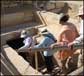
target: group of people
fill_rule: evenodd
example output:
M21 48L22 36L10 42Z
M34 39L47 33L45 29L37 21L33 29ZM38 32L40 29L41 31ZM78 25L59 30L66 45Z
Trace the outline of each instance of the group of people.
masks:
M65 74L67 69L66 66L67 60L73 56L75 51L77 51L72 48L71 48L74 44L78 44L83 43L83 27L84 13L83 14L84 7L82 7L84 6L80 7L79 12L77 16L79 16L81 19L80 30L80 34L77 30L77 29L73 23L68 22L69 18L69 15L64 15L63 13L60 17L59 23L61 24L62 28L61 28L59 33L58 40L56 39L55 38L47 29L43 29L41 32L41 35L44 37L41 42L37 44L36 38L33 38L29 35L27 34L26 36L26 31L24 32L23 30L21 37L24 37L24 41L22 42L24 42L24 46L19 49L20 50L24 48L29 48L31 49L32 47L36 48L41 47L48 47L52 48L44 51L43 50L43 54L45 61L45 62L47 69L48 72L52 72L54 64L52 59L53 55L55 52L51 50L53 48L58 45L61 46L62 46L66 45L69 49L66 50L66 49L61 50L57 51L57 55L56 59L59 66L63 71ZM77 67L79 67L83 65L83 50L81 50L81 51L78 58L78 62L77 65L78 63Z

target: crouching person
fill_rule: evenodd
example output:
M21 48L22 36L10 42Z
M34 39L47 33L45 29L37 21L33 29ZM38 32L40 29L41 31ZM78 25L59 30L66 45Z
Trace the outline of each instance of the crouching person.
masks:
M37 48L42 47L40 48L44 47L42 48L47 47L48 47L52 44L56 42L56 41L53 35L49 32L48 31L46 28L43 28L41 31L41 36L42 34L43 38L39 44L33 47ZM48 50L43 51L44 59L45 59L45 63L47 68L47 72L50 73L52 72L54 64L52 60L53 54L54 52L50 49Z
M23 30L22 30L21 34L21 38L25 39L23 40L24 46L23 46L17 50L20 51L25 51L26 48L27 50L27 48L35 46L35 45L37 42L35 38L33 38L33 37L30 33L29 31ZM19 54L23 56L23 58L30 62L31 65L33 65L33 61L32 63L33 59L34 53L29 51L28 52L24 52L20 53Z

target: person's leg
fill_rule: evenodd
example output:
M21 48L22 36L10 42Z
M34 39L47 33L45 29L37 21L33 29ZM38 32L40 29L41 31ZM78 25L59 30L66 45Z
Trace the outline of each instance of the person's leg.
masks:
M60 55L58 50L54 55L54 57L57 63L56 63L60 68L61 70L62 64L61 60Z
M83 65L83 54L79 54L77 67L79 68L80 67Z
M61 75L62 74L66 74L66 68L65 63L66 65L66 60L62 60L61 62L61 59L57 58L56 59L57 63L59 67Z
M67 59L66 59L62 61L61 60L62 66L62 70L65 75L67 73L67 69L65 65L66 65L66 63Z
M75 70L76 69L77 69L78 56L78 54L74 54L73 56L68 57L66 63L67 73L69 73Z
M54 63L53 65L52 57L54 56L45 56L47 57L43 57L45 58L45 62L47 69L47 71L51 72L53 69Z

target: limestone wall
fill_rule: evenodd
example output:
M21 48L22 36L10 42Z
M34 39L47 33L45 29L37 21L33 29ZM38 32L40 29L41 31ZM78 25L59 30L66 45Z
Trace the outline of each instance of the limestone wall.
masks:
M11 74L7 73L7 70L6 73L4 73L4 70L3 69L4 67L1 68L1 70L3 74L6 74L6 75L20 75L21 74L21 75L42 75L42 74L30 66L30 64L27 61L24 60L24 58L21 57L20 55L18 55L18 53L15 50L10 47L8 45L3 46L3 50L2 50L3 51L2 54L4 55L2 57L6 58L6 60L5 59L3 60L3 58L1 58L5 65L7 66L6 68L9 69L10 72L11 72ZM15 73L16 70L18 73ZM8 60L6 61L6 60ZM17 69L15 70L15 69Z

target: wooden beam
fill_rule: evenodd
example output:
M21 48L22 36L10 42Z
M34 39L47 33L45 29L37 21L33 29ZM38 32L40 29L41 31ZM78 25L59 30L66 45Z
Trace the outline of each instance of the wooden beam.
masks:
M38 74L38 56L36 51L35 54L35 64L36 70L36 74Z
M56 51L64 49L70 49L66 46L56 46L52 49L50 47L46 47L42 48L44 47L40 48L36 48L26 49L25 48L20 50L17 50L17 52L27 52L28 50L32 50L32 52L41 51L50 50L50 49L54 51L56 52ZM83 44L77 44L73 46L73 49L83 49Z

